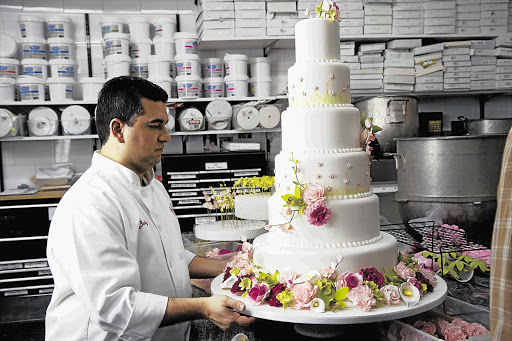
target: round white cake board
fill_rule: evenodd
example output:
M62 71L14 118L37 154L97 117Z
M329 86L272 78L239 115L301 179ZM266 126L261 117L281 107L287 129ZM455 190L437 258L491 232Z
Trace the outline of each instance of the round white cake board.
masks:
M218 221L211 223L198 224L194 226L194 233L197 239L212 241L240 241L243 236L248 239L253 239L266 232L265 227L266 222L262 221L244 220L240 220L239 224L235 225L229 222L223 222Z
M266 105L268 106L264 106L259 110L260 116L260 125L264 128L265 128L269 129L274 128L279 124L280 118L280 113L279 109L275 106L271 105Z
M259 110L252 106L245 106L241 108L236 112L235 119L237 124L241 129L248 130L254 129L258 126L259 122Z
M63 110L61 117L61 121L63 129L65 134L72 135L78 135L86 133L89 129L91 124L91 120L90 115L87 109L79 105L72 105Z
M8 135L13 127L13 114L9 110L0 108L0 137L3 137Z
M373 309L367 312L353 306L347 300L347 307L335 313L331 312L320 313L316 313L308 309L296 310L290 308L286 309L271 306L264 304L258 306L253 304L250 300L237 295L232 294L229 289L221 289L223 274L221 274L212 281L211 288L212 295L224 295L243 302L246 308L242 314L264 319L283 322L311 324L352 324L377 322L398 319L419 314L426 311L433 309L444 301L447 295L447 283L437 275L437 285L433 291L424 295L416 305L408 308L403 301L396 305L386 306Z

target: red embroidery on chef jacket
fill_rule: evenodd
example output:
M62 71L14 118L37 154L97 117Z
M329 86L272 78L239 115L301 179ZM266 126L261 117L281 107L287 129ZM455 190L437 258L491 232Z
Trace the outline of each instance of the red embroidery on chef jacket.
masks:
M175 213L173 208L172 201L169 206L170 211L173 213Z
M148 226L148 225L147 221L139 220L139 229L142 229L143 226Z

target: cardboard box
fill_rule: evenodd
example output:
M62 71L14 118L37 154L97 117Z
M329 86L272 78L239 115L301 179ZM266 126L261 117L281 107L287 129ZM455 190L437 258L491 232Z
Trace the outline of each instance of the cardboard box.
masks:
M351 72L351 74L363 75L372 74L383 74L383 68L377 68L373 69L362 69Z
M203 30L220 29L234 29L235 25L235 20L233 19L227 19L222 21L218 20L208 21L204 20L201 25L203 29Z
M424 34L455 34L455 25L451 26L424 26Z
M361 68L361 64L359 63L345 63L349 68L351 71L354 70L360 70ZM352 73L351 76L352 78Z
M417 26L397 27L393 26L392 30L392 34L395 35L412 35L423 34L423 26Z
M497 59L496 57L480 56L471 56L471 65L496 65L497 63Z
M359 52L365 53L369 53L380 52L384 51L386 47L384 42L379 42L381 43L375 43L361 44L359 47Z
M235 27L238 28L251 28L249 27L256 28L261 28L261 27L265 28L266 26L266 19L256 19L242 18L239 18L235 19Z
M490 40L471 40L471 44L470 48L475 49L479 48L480 49L493 49L497 46L496 45L497 40L493 39L488 39ZM497 39L500 37L496 38Z
M512 80L497 80L496 83L496 89L512 89Z
M481 8L479 3L469 4L464 3L463 5L456 4L456 10L457 14L462 13L478 13L478 15L479 15Z
M445 65L443 66L448 67L456 67L463 66L461 67L467 66L465 67L473 65L471 61L447 61L442 63Z
M353 49L340 49L340 56L345 57L357 57L359 56L355 56L355 50ZM349 62L357 62L353 60Z
M352 75L351 76L351 80L383 80L384 76L385 75L379 74L354 74Z
M296 3L295 1L283 2L275 2L271 1L273 2L267 2L266 4L267 12L278 13L286 13L297 12L297 8Z
M512 80L512 73L503 73L501 74L496 74L496 80Z
M266 11L264 10L253 10L249 11L235 11L235 19L261 19L265 20L266 18Z
M456 6L465 5L481 4L481 0L455 0L456 4Z
M252 37L256 36L258 37L262 37L266 36L266 27L260 27L254 28L256 27L245 28L241 28L237 27L235 30L235 36L238 37Z
M361 63L361 69L369 69L378 68L382 68L384 67L384 63L382 62L380 63Z
M455 26L455 18L451 17L451 18L446 17L440 18L442 17L438 18L425 18L424 23L424 27L431 26L450 26L454 28Z
M388 34L386 35L392 34L392 25L365 25L363 28L364 34L370 34L368 35L377 34Z
M484 10L485 6L483 6L481 13L481 19L484 18L504 18L508 17L508 12L507 10L503 10L495 11Z
M423 84L419 83L421 84L416 84L414 87L414 91L416 92L443 91L443 83L431 83Z
M445 72L444 74L444 78L466 78L471 77L471 72Z
M267 25L267 35L270 36L294 36L295 32L295 30L294 26L292 27L268 27Z
M497 59L497 66L512 66L512 59Z
M484 80L493 80L497 79L497 74L492 72L483 73L479 72L481 73L476 73L470 74L471 80L471 81Z
M435 9L431 10L425 10L424 13L424 19L448 18L452 18L456 17L456 10L454 9L447 10L445 9Z
M457 19L455 23L456 28L459 27L466 27L470 28L477 27L479 30L480 24L480 20L459 20Z
M267 13L267 17L266 21L267 27L277 28L284 27L295 27L295 25L298 21L300 19L296 18L291 18L287 16L282 16L278 15L271 18L270 19Z
M351 89L354 90L361 89L359 90L378 89L383 89L383 85L382 81L376 80L353 80L355 81L351 81Z
M473 90L492 90L496 88L496 80L486 80L482 81L471 81L470 85L470 89Z
M234 7L235 11L239 11L250 10L248 11L257 10L266 10L266 5L264 1L259 2L251 1L237 1L234 3Z
M455 16L456 20L480 20L481 16L480 17L480 12L457 12Z
M445 76L444 81L444 83L447 84L469 84L471 80L471 78L470 77L460 78L446 78Z
M412 92L414 89L414 85L405 84L389 83L384 83L383 90L384 88L384 92Z
M365 16L372 15L392 15L392 4L382 3L365 3L364 8L364 10Z
M472 71L472 67L470 66L466 67L447 67L445 68L445 72L470 72Z
M395 21L395 19L422 19L423 17L423 11L421 10L416 10L398 11L394 10L393 13L393 21Z
M392 75L388 75L384 76L384 83L392 83L409 84L414 85L415 83L415 76L410 76L396 75L390 76Z
M231 38L235 37L235 29L233 28L227 28L223 29L204 29L200 34L202 40L216 40L220 38L218 37L227 38Z
M481 26L480 28L480 32L485 35L498 35L507 33L508 28L507 25L503 25L501 26Z
M235 18L235 14L234 10L230 10L232 11L203 11L198 17L199 21L200 16L202 15L203 20L207 21L220 20L229 19L233 19Z
M364 25L391 25L393 21L391 15L384 15L380 16L374 15L376 16L364 16Z
M444 82L443 86L444 90L455 91L461 91L470 89L470 83L448 83Z
M421 38L418 38L414 39L397 39L390 41L386 43L386 48L389 49L411 49L422 46L422 40Z
M414 11L419 9L417 8L422 8L422 4L420 4L412 2L408 2L406 3L394 3L392 9L393 9L393 13L404 11Z
M363 35L363 26L357 27L358 26L352 27L341 27L340 25L340 38L342 38L345 36Z
M363 2L361 1L355 1L353 2L339 2L337 3L338 7L341 12L356 10L363 10Z
M455 1L428 1L423 3L423 8L426 10L434 10L447 9L447 10L451 9L455 9L456 5Z
M498 18L484 18L480 19L480 25L483 26L500 26L507 25L508 21L508 18L506 17L502 17Z
M442 60L443 56L442 52L433 52L428 54L416 55L414 57L414 64L419 63L430 60ZM469 59L469 54L468 56L468 61Z
M470 61L470 55L468 54L464 55L443 55L443 62L456 61Z
M444 44L442 43L435 43L437 44L432 44L419 47L413 49L414 56L415 55L420 55L427 54L435 52L443 51L444 49Z
M424 21L421 17L421 19L393 19L392 23L393 27L416 26L415 25L419 26L423 26L424 25Z
M341 56L340 57L340 61L344 63L359 63L359 56L351 55L343 55Z
M361 55L363 56L359 56L360 62L360 63L365 64L379 63L383 63L384 61L384 57L381 55Z
M201 6L203 11L230 11L234 10L235 7L234 2L229 2L225 1L219 2L221 1L213 1L209 2L203 2Z
M426 76L416 77L415 84L425 84L438 83L442 83L443 81L443 76L432 76L428 75Z
M444 67L442 63L436 63L426 68L424 68L418 65L415 65L416 74L416 77L418 77L430 74L436 72L441 71L445 68Z
M342 15L342 19L349 19L360 18L364 18L365 16L364 11L362 10L350 10L348 11L343 11L341 17Z
M498 73L498 66L496 65L475 65L470 67L469 67L471 72L473 73L482 72L489 72Z
M495 56L495 50L493 49L470 49L471 52L469 53L473 56Z
M457 33L455 34L468 35L479 34L480 32L480 27L456 27L455 32Z
M364 23L364 19L362 18L356 18L352 19L341 19L339 23L340 27L340 29L343 27L363 27Z
M385 62L384 75L398 75L411 76L415 76L415 69L413 68L393 67L386 67L386 63Z
M470 55L470 48L468 47L453 47L449 48L445 48L443 51L443 56L456 55Z
M497 74L504 73L512 73L512 66L497 66L496 72Z

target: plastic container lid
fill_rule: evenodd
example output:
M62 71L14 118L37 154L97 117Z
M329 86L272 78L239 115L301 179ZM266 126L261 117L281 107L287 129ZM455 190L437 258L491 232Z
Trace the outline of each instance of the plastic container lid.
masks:
M224 80L220 77L208 77L210 78L205 78L203 79L203 83L224 83Z
M46 82L47 81L41 78L30 76L19 76L17 80L17 83L20 84L35 84L33 83L41 84L45 84Z
M263 82L272 82L272 78L270 77L263 77L259 78L250 78L249 81L250 83Z
M7 86L14 85L16 82L17 81L13 78L6 78L2 77L1 79L0 77L0 86Z
M163 82L170 82L170 84L173 80L172 77L168 77L162 76L160 77L156 77L148 78L147 80L154 83Z
M100 19L100 24L107 23L124 23L124 21L122 17L116 16L105 16Z
M21 38L21 42L24 43L32 43L41 44L45 44L47 43L46 39L35 37L28 37L24 38Z
M224 76L224 80L227 82L232 81L248 81L249 79L249 77L245 75L230 75L225 77Z
M152 19L153 24L154 23L172 23L174 24L178 22L174 16L159 16Z
M120 54L113 54L105 57L105 60L107 64L115 64L123 62L130 62L131 60L132 59L128 56Z
M49 61L49 65L76 65L76 63L74 60L70 59L53 59Z
M79 79L79 82L83 84L103 84L105 81L105 79L100 77L85 77Z
M200 59L199 55L195 54L179 54L175 55L175 61L182 60L195 60L200 61Z
M44 21L42 17L36 16L24 15L20 15L18 21L19 22L29 21L34 22L42 22Z
M131 62L131 64L145 64L149 63L147 61L147 57L145 56L140 56L142 57L132 59Z
M175 41L177 39L191 38L195 39L199 39L199 37L197 33L189 32L176 32L173 37L174 37Z
M254 57L256 58L251 58L249 61L249 63L253 63L266 62L271 63L271 62L270 58L266 57Z
M75 80L73 78L69 77L50 77L48 78L47 79L47 84L59 84L63 83L70 84L74 84L75 82Z
M52 16L48 17L47 22L71 22L71 21L70 17L58 15L54 16Z
M48 44L72 44L74 43L72 39L68 38L60 37L51 37L53 38L48 38L47 41Z
M152 44L152 40L149 38L145 38L133 40L133 37L131 40L131 43L136 44Z
M0 33L0 46L2 47L0 50L0 57L7 57L5 58L13 57L16 55L17 51L17 44L15 40L9 35L2 33Z
M126 33L114 32L109 32L104 35L104 40L115 39L125 39L129 40L130 39L130 35Z
M224 61L246 61L248 60L248 56L247 55L239 54L226 54L224 58Z
M147 57L147 61L148 63L165 62L170 62L170 59L163 57L165 56L159 55L151 55Z
M47 60L31 58L25 58L27 59L22 59L21 62L22 65L48 65L48 61Z
M126 18L126 21L128 24L133 23L147 23L149 22L147 18L143 16L131 16Z
M176 77L176 82L189 81L195 81L202 82L202 81L201 77L194 75L181 75Z
M154 37L153 40L153 44L162 43L168 43L173 44L175 43L174 39L166 37L158 36L160 37Z
M11 64L20 65L20 64L19 60L15 59L7 58L0 58L0 64Z
M220 58L203 58L202 61L203 65L205 63L221 63L224 61Z

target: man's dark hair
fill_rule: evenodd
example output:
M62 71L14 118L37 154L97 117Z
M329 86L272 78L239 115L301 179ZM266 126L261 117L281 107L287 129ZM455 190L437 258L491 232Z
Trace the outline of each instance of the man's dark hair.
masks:
M152 101L159 101L166 103L168 96L165 90L153 83L143 78L127 76L120 76L112 79L106 82L99 94L95 117L96 128L102 145L108 140L110 131L110 123L114 118L118 118L129 126L133 126L137 117L144 114L144 109L141 103L141 98L145 98Z

